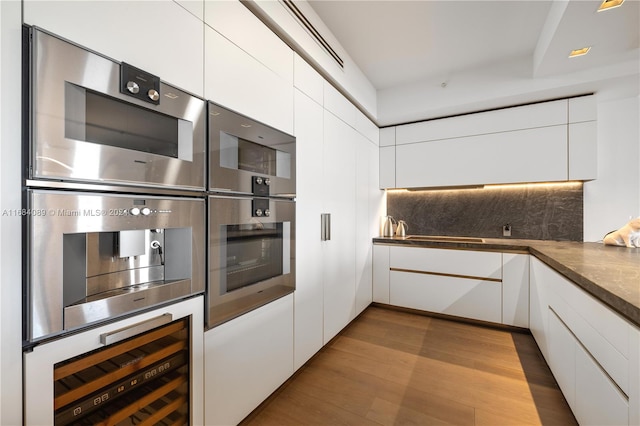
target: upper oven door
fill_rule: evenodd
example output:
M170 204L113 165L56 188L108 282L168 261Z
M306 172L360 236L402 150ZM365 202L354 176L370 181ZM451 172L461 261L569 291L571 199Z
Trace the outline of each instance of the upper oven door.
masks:
M205 101L161 82L155 77L157 93L146 89L150 75L139 70L142 74L128 74L121 83L121 64L54 37L37 29L31 29L31 63L30 83L31 113L30 178L121 184L203 190L205 186ZM142 98L149 93L147 102L121 92L121 84L126 85L130 78L139 81L140 85L132 83L131 92Z
M286 199L212 196L209 199L209 275L207 309L208 307L207 325L212 327L272 301L294 291L295 287L295 202Z
M249 194L254 194L253 181L257 177L268 183L268 193L262 193L261 196L295 197L296 187L296 168L295 164L296 152L295 137L289 135L219 106L209 102L209 190Z

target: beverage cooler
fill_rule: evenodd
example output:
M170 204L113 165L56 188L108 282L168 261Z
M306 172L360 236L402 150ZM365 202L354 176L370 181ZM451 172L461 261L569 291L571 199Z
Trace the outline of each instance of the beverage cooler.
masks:
M25 424L30 425L108 425L176 425L203 424L203 296L198 296L175 304L98 328L37 346L24 354L25 382Z

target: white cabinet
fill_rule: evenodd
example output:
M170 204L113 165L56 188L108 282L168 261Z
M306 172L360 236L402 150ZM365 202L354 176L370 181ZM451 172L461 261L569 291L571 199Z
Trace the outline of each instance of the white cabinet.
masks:
M237 424L293 374L293 295L288 295L207 331L204 335L205 363L204 367L205 395L205 411L204 422L194 424L219 425Z
M597 179L597 105L594 95L580 97L569 99L569 124L568 128L569 174L569 180L588 180Z
M324 116L324 172L323 176L324 189L323 193L324 205L323 213L331 214L331 239L323 242L324 286L324 343L328 342L355 317L355 293L356 271L355 267L356 209L356 142L354 138L354 129L325 109Z
M296 290L294 294L294 315L295 331L294 363L296 371L323 346L323 249L321 238L320 215L323 211L323 199L320 195L324 188L323 179L323 107L305 94L296 89L295 98L295 133L297 140L297 159L296 242Z
M373 302L388 304L390 303L390 253L391 247L389 246L374 244L373 247Z
M295 368L297 369L372 302L372 255L371 238L377 234L382 196L377 184L378 168L377 132L367 132L366 126L361 126L362 134L333 112L343 112L357 124L358 120L355 108L333 88L325 88L329 84L323 81L318 74L300 59L296 57L294 78L295 90L295 135L297 139L297 234L298 260L297 289L295 295ZM321 214L330 214L330 238L321 241ZM329 96L331 112L322 104Z
M632 425L637 424L630 421L629 414L629 404L628 399L610 379L597 363L582 346L576 343L575 374L576 381L575 386L575 411L576 418L581 425Z
M248 54L236 45L216 31L207 26L205 30L205 97L214 102L290 134L293 134L293 79L285 78ZM293 52L289 50L289 55L285 62L293 69Z
M607 425L636 424L640 410L640 349L640 330L626 321L601 303L537 259L531 259L531 329L561 389L580 424Z
M112 0L108 1L56 1L24 0L24 23L31 25L35 25L76 43L119 61L126 62L158 76L164 81L200 96L204 95L203 84L203 38L204 24L200 19L178 3L169 0L150 2Z
M531 257L527 254L503 253L502 258L503 262L502 275L502 323L524 328L529 328L529 257Z
M595 102L593 95L460 116L426 121L382 129L380 145L380 182L382 188L412 188L577 180L595 179L596 173L596 139Z
M312 100L322 107L323 105L324 93L324 80L321 75L316 72L307 62L298 55L294 53L294 87L306 95ZM298 130L298 126L296 126L296 133Z
M285 80L291 83L293 79L293 52L282 40L265 25L246 7L240 1L234 0L225 1L213 0L204 0L204 21L209 26L247 54Z
M373 255L373 301L381 303L510 325L525 328L529 328L529 254L461 250L374 244Z
M441 119L432 120L416 123L398 126L396 130L396 145L404 144L490 134L567 124L567 100L555 101L502 109Z
M356 234L356 286L355 315L359 314L372 302L373 256L373 248L371 242L372 237L377 235L379 231L379 219L382 213L382 195L378 188L378 146L362 134L356 133L357 146L356 165L356 218L355 222Z
M396 146L384 146L379 149L380 156L379 167L380 178L379 179L381 189L388 188L395 188L399 186L396 183Z
M576 342L568 328L561 321L554 311L547 309L548 321L548 341L549 355L547 359L550 368L569 405L575 413L575 400L576 372L575 368Z
M101 335L142 325L148 321L169 314L173 321L183 318L190 318L191 346L190 374L191 418L190 424L204 424L203 419L204 410L203 403L203 365L204 361L203 343L204 301L202 295L118 321L37 346L30 352L25 352L23 358L24 392L24 425L54 425L54 366L58 363L89 352L107 347L101 343Z
M398 246L390 248L389 269L389 303L392 305L457 316L499 323L502 322L502 253Z
M396 145L396 186L401 188L420 187L455 186L517 182L530 182L561 181L567 179L567 132L566 125L560 125L514 131L400 145Z
M390 276L390 304L393 305L456 316L499 323L501 322L501 283L479 279L455 277L397 271L392 269Z

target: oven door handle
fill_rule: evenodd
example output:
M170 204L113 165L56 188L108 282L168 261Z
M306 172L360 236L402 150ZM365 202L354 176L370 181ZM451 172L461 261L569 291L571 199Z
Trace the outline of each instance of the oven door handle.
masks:
M159 316L116 330L106 333L100 334L100 342L106 346L145 332L157 327L168 323L173 320L173 315L170 313L166 313Z

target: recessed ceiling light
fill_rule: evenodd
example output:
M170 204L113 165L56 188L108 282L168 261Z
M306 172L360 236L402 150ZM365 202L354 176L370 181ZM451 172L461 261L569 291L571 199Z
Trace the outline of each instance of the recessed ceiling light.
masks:
M591 47L585 47L583 48L574 50L570 52L569 57L570 58L572 58L585 55L590 51Z
M623 4L624 0L604 0L599 7L597 11L600 12L605 10L609 10L620 6Z

